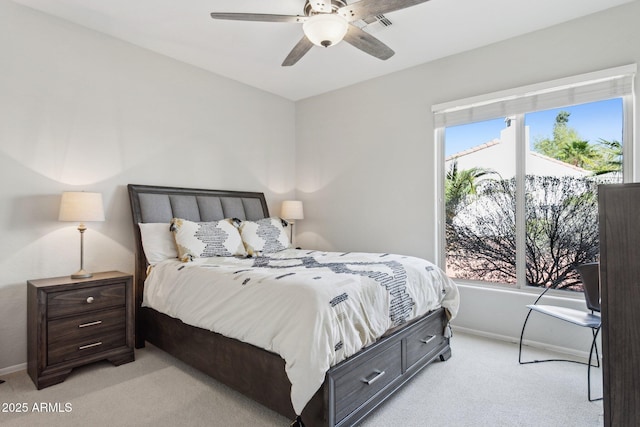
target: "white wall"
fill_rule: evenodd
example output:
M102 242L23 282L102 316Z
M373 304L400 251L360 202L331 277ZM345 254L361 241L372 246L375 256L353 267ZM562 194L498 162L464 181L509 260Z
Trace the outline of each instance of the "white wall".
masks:
M212 74L15 4L7 0L0 0L0 213L0 371L26 363L26 283L28 279L68 275L79 268L79 235L76 224L57 222L60 193L66 190L85 190L103 192L106 214L105 223L89 223L85 238L85 267L91 271L118 270L133 273L134 247L126 183L265 191L272 211L276 213L282 200L293 197L295 173L295 106L293 102Z
M435 259L435 237L436 209L434 132L431 105L622 65L640 61L640 1L629 4L554 27L439 60L329 93L300 101L296 104L297 184L298 197L304 201L308 215L298 223L298 241L302 246L346 250L391 251ZM462 306L457 326L511 338L518 338L525 313L524 304L533 301L533 295L465 286L461 289ZM531 339L576 349L588 347L589 332L575 334L575 328L560 328L557 322L532 329ZM552 328L560 333L558 339L550 339L548 331ZM567 305L584 305L582 301L568 300ZM332 117L328 125L316 117ZM425 41L424 48L428 48L435 41ZM640 107L636 112L636 123L640 115Z

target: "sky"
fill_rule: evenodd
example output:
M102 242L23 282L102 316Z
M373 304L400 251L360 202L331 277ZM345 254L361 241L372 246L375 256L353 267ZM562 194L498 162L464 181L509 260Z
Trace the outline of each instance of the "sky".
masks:
M530 113L525 116L525 125L530 127L530 143L543 138L552 138L553 128L557 114L561 111L571 112L567 125L576 130L581 139L595 143L600 139L622 141L622 98L614 99L567 107ZM445 157L500 137L500 132L505 126L504 118L446 128L445 137Z

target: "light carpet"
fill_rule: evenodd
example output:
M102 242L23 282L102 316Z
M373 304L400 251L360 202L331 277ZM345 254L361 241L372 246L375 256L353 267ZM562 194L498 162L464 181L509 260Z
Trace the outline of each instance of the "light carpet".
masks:
M0 425L8 427L129 426L244 426L287 427L290 421L241 395L152 346L137 351L135 362L115 367L106 361L75 369L63 383L38 391L24 370L5 376L6 383L0 385ZM428 366L405 387L361 423L361 427L489 426L575 427L603 426L602 402L588 402L587 396L586 366L570 363L550 363L518 365L518 345L457 332L452 339L453 356L446 362L436 362ZM592 376L594 396L602 396L601 369L593 369ZM558 355L525 346L526 357L544 358ZM26 403L27 413L15 413L15 404ZM57 412L37 412L42 403Z

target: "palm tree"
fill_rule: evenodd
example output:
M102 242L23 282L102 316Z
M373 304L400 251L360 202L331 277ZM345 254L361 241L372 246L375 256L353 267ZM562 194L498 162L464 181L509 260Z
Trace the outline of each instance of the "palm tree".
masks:
M573 140L565 143L560 147L559 156L559 160L584 169L592 164L594 160L598 155L596 149L586 140Z
M449 169L446 174L445 185L445 215L447 224L451 224L461 202L465 200L467 196L477 194L477 185L480 180L485 179L487 175L496 174L496 172L490 169L475 167L463 170L458 169L457 160L454 160L451 164Z
M552 139L547 138L539 139L534 142L534 151L555 159L562 160L561 155L561 148L571 141L580 139L578 132L573 128L568 125L570 112L565 111L561 111L556 115L553 131L553 135Z
M596 166L594 169L596 175L599 175L612 172L622 172L622 161L623 155L622 144L616 140L609 141L601 138L597 141L600 145L598 148L600 152L602 159Z

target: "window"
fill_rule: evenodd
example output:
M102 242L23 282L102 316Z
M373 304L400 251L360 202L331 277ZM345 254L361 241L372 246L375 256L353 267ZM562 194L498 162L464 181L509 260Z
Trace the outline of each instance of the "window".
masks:
M574 266L598 260L597 186L601 183L622 182L631 178L631 144L626 144L624 136L631 134L633 66L588 75L491 96L434 106L441 175L439 192L442 205L440 227L440 263L451 277L478 283L500 284L515 288L532 286L581 291L582 285Z
M447 274L451 277L515 285L517 276L515 259L516 249L515 220L515 188L509 188L514 184L515 170L516 146L512 136L513 127L506 127L504 118L445 128L445 147L446 151L444 188L445 204L445 239L446 255L445 262Z

